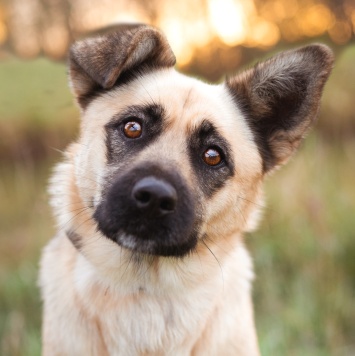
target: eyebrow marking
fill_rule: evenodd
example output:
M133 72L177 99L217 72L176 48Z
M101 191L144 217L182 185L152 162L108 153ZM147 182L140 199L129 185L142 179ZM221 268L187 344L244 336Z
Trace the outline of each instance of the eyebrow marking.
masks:
M189 102L190 96L193 89L192 87L191 87L188 92L183 105L182 108L182 114L183 114L188 102Z

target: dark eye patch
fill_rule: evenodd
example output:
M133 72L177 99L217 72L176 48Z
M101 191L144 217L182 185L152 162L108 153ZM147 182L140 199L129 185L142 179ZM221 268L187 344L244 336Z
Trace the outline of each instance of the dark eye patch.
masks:
M210 197L219 189L224 185L228 178L232 177L234 174L234 163L231 154L231 149L228 143L218 131L214 125L209 120L204 120L201 125L193 130L189 135L188 139L189 157L193 168L198 180L201 189L206 196ZM206 164L203 159L203 153L209 148L218 149L222 154L222 160L217 166L211 166Z
M129 162L129 160L134 159L135 155L151 143L156 140L163 130L163 122L165 114L164 108L158 104L146 104L148 105L131 106L114 116L109 123L105 125L106 133L107 158L109 163L118 163ZM131 121L138 122L141 126L142 131L141 135L133 140L124 135L124 125Z

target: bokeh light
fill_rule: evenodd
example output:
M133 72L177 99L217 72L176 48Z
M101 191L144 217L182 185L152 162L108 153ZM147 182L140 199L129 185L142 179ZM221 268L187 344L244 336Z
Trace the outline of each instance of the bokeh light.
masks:
M223 46L231 48L239 46L250 48L268 49L276 45L281 41L292 42L321 36L338 45L342 45L354 39L355 19L355 2L350 0L333 1L317 0L265 0L200 0L190 1L156 0L147 2L142 0L114 0L94 1L77 0L73 1L63 0L14 0L10 2L2 0L0 4L0 43L3 43L3 49L24 57L33 57L42 53L53 58L64 58L68 47L72 40L94 30L119 22L143 22L158 26L165 32L177 56L179 65L188 65L195 55L202 55L206 46L217 49Z

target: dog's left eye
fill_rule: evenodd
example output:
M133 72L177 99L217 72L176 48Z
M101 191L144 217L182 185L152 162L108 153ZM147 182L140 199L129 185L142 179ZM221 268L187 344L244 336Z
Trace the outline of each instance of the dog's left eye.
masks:
M207 165L214 166L218 165L222 160L222 155L217 148L208 148L203 154L202 158Z
M139 122L135 121L128 121L124 126L123 131L126 137L133 139L138 138L142 135L142 126Z

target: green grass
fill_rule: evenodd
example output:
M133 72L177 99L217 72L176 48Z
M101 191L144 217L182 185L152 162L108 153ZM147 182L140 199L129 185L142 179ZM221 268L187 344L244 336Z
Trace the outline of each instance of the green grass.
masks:
M1 80L0 89L0 122L9 121L15 124L19 122L23 125L25 121L30 121L31 125L42 124L46 125L49 122L55 122L67 116L72 116L74 108L73 100L67 82L66 67L61 63L52 62L42 58L30 61L23 61L15 59L11 59L1 62L0 69L0 76Z
M53 232L53 225L47 203L47 198L45 192L48 170L47 165L15 165L11 167L2 165L0 169L1 173L0 188L0 303L0 355L27 355L32 356L40 354L40 300L36 282L38 271L38 262L40 249Z
M333 147L312 136L307 142L306 146L288 166L271 178L267 185L268 206L265 210L265 216L261 228L250 237L250 245L256 266L255 298L257 322L263 355L346 355L355 354L355 309L353 305L355 294L355 194L354 183L355 161L355 142L347 142L341 147Z

